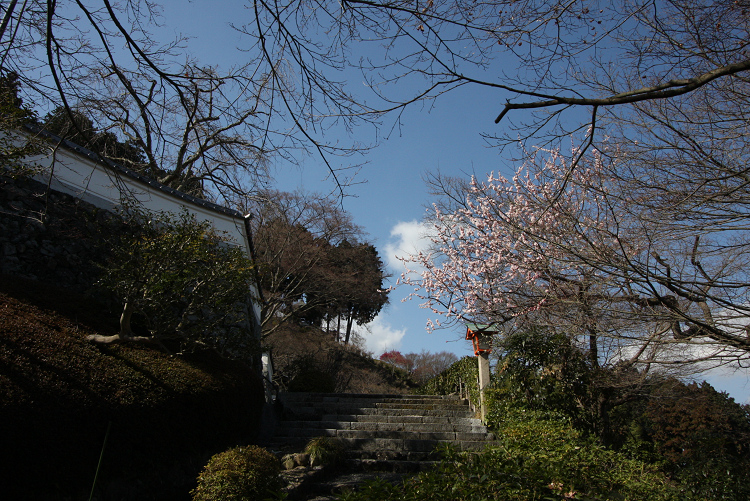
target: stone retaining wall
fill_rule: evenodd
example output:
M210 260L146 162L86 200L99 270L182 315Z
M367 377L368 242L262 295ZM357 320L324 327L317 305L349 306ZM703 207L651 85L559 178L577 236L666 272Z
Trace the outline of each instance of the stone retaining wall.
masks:
M83 292L91 289L100 273L96 263L102 263L106 257L106 249L101 237L106 232L117 231L123 224L115 215L71 196L47 188L43 183L27 178L0 177L0 272L53 283Z

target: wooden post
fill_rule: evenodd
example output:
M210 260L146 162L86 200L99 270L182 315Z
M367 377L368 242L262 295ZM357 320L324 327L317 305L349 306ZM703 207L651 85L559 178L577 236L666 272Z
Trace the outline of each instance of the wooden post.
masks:
M487 406L485 402L485 388L490 384L490 373L489 354L485 352L477 355L478 364L479 380L480 408L481 418L483 422L486 422Z
M481 421L486 422L487 408L485 390L490 385L490 374L489 355L491 351L491 346L492 336L498 333L498 329L492 325L472 324L467 324L467 328L466 339L472 341L474 351L478 361L480 408Z

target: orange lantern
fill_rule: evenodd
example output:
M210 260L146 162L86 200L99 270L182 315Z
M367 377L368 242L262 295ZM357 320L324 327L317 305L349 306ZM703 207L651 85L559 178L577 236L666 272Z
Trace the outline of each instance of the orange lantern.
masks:
M467 324L467 328L466 339L472 341L475 355L491 353L491 344L492 336L498 332L498 329L494 328L491 324Z

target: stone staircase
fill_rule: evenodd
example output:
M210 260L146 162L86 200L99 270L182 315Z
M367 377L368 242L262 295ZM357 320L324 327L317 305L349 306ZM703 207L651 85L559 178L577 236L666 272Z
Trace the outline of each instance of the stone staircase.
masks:
M459 450L480 450L493 441L494 437L474 414L467 401L450 396L298 393L281 393L278 398L283 406L282 420L278 423L274 443L297 447L299 452L311 438L320 436L335 437L346 443L350 457L349 464L363 470L395 471L400 472L418 471L430 466L436 458L434 451L437 446L450 443Z

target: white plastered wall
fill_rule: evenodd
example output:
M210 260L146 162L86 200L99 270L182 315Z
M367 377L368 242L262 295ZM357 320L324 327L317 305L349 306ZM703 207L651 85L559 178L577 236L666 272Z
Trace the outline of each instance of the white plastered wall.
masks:
M131 203L136 202L149 212L166 212L177 214L184 210L195 216L197 221L208 221L220 232L224 233L229 242L242 248L248 257L252 259L243 215L236 211L190 197L152 181L129 174L125 171L96 160L85 149L75 150L65 146L55 148L50 142L44 154L27 157L25 162L40 169L35 179L50 186L54 190L66 193L106 210L113 210L122 206L124 202ZM260 305L258 301L253 301L253 308L256 320L260 318ZM256 285L252 284L253 297L259 297Z

